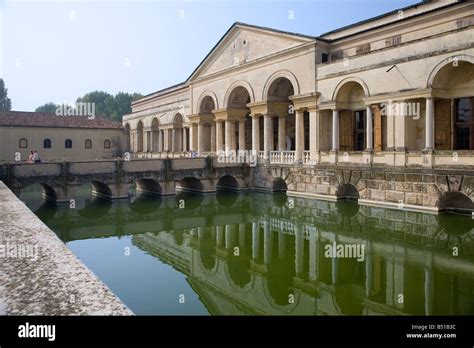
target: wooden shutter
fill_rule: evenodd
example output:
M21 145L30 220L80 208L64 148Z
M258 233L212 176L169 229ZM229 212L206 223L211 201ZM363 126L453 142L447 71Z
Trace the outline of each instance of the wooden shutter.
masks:
M352 111L341 111L339 115L340 135L340 151L353 151L353 115Z
M374 150L377 151L382 151L383 142L382 133L382 119L380 107L376 106L373 110L374 120Z
M444 99L442 100L436 100L435 103L435 149L440 150L452 150L451 139L451 125L452 121L451 112L451 100Z

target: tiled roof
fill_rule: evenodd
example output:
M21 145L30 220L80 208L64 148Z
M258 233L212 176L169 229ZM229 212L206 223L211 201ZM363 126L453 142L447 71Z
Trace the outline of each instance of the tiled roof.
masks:
M11 111L9 112L0 112L0 126L27 127L37 127L60 128L86 128L95 129L99 128L106 129L123 129L122 123L96 117L95 119L90 119L86 116L58 116L53 113L23 112L19 111Z

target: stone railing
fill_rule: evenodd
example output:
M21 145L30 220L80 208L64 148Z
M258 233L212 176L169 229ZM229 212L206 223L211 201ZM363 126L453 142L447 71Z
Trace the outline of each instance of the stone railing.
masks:
M260 162L264 162L265 160L265 151L259 151L258 154L258 161Z
M311 152L309 151L303 151L303 157L302 155L303 164L311 164Z
M270 163L277 164L291 164L295 163L295 151L270 151Z

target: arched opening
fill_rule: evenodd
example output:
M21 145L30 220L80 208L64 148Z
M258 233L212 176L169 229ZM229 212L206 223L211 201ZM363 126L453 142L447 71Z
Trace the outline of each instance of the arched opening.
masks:
M160 151L159 144L159 119L156 117L154 117L152 121L151 132L152 142L151 146L151 150L152 152L156 152Z
M216 190L231 191L238 191L239 188L237 180L233 176L229 175L226 175L221 177L218 181L216 185Z
M176 196L176 204L179 209L188 210L192 210L197 208L201 205L204 198L204 194L196 192L183 191L179 192L179 190Z
M225 127L230 127L230 131L223 131L228 135L230 135L230 139L223 138L225 142L225 146L231 150L250 150L252 147L252 120L250 116L250 110L246 105L251 102L251 97L249 92L245 86L237 86L232 89L228 95L227 104L227 117L229 121L226 122Z
M201 181L200 180L193 177L187 177L183 179L179 181L179 182L176 186L176 191L185 192L193 192L202 193L203 191L203 185Z
M338 200L352 200L357 201L360 197L359 193L357 189L354 185L346 183L339 185L339 186L336 191L336 196Z
M102 218L107 215L110 211L112 204L111 200L109 200L97 197L92 197L91 199L85 200L83 208L77 209L78 214L82 217L88 219L97 219Z
M19 195L19 199L25 203L31 211L36 212L41 209L45 210L50 208L54 208L56 204L57 200L57 195L54 189L50 186L46 184L42 183L28 185L26 188L22 189Z
M201 146L200 150L205 152L212 151L216 151L216 133L215 128L213 129L213 125L215 125L214 118L212 112L216 107L214 99L208 95L203 98L199 107L199 123L198 127L202 127L200 131L197 132L203 132L198 134L199 139L197 144Z
M74 209L76 209L80 216L89 219L96 219L105 216L109 211L111 207L111 201L112 193L107 185L98 181L92 181L81 186L75 189L73 199L74 197Z
M138 179L136 182L136 191L138 195L159 196L161 195L162 190L160 184L155 180L147 178L141 178L143 179Z
M438 200L438 209L441 211L453 212L467 214L471 215L474 210L474 204L469 197L464 194L460 192L447 192Z
M136 194L136 189L131 188L129 192L129 198L128 205L131 211L137 214L142 215L152 214L152 213L156 212L161 205L162 197L154 195L155 196ZM135 193L130 194L130 191L135 192ZM136 187L136 184L131 185Z
M363 86L359 82L353 81L347 81L338 90L335 97L335 101L339 110L339 150L344 151L362 151L366 149L367 127L367 110L364 100L366 96ZM382 121L377 118L377 122ZM374 121L374 117L372 113L372 117ZM375 127L379 127L378 123Z
M216 249L216 239L211 232L209 228L202 228L202 234L199 235L199 254L201 262L203 266L206 270L211 271L215 268L216 264L216 255L215 257Z
M286 193L288 189L288 187L286 181L282 178L276 178L273 180L272 187L272 191L275 192Z
M239 287L243 288L249 283L251 279L250 266L250 261L248 256L243 252L237 256L234 253L234 249L229 249L227 252L228 256L227 261L227 269L230 277L233 283Z
M68 149L72 149L72 140L70 139L66 139L65 142L65 148Z
M130 125L127 123L126 123L124 128L125 146L125 151L128 152L131 150L131 144L130 129Z
M112 198L112 193L110 189L107 184L104 183L99 181L91 181L92 191L92 196L109 200Z
M294 269L290 260L286 259L281 260L279 259L274 259L267 267L267 284L269 292L271 297L275 303L281 306L286 306L290 304L289 300L289 296L294 294L292 287L293 282L293 278L295 274Z
M432 84L433 95L437 96L434 101L435 115L435 149L440 150L474 150L474 95L472 92L474 89L474 66L471 62L455 59L443 66L436 74L433 79Z
M137 125L137 147L136 151L138 152L142 152L144 151L143 144L143 122L141 121L139 121Z
M51 149L52 145L52 143L50 139L48 138L47 138L43 140L43 148L46 149Z
M294 151L296 148L296 123L295 119L296 113L294 109L293 103L289 98L295 94L295 88L290 80L285 77L279 77L272 82L268 88L267 101L267 109L269 114L273 115L272 120L272 133L270 151L278 150L279 151ZM303 122L304 133L309 133L309 122ZM305 150L309 150L309 146L308 149L302 149Z

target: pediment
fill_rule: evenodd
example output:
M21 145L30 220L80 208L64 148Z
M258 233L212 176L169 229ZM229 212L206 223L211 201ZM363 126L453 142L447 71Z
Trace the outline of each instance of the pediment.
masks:
M313 41L312 37L295 34L286 33L272 30L238 24L234 24L204 60L190 77L190 81L209 75L259 59Z

